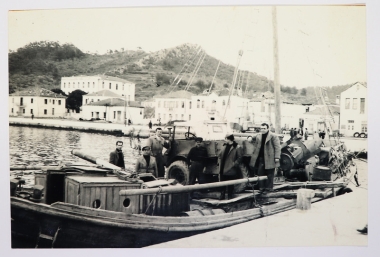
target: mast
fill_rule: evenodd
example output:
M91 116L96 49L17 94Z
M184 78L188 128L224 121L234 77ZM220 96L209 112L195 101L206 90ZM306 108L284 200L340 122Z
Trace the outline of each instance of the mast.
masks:
M277 15L276 6L272 6L272 11L273 33L273 52L274 74L274 85L275 107L275 129L276 133L280 133L281 131L281 112L280 85L279 71L278 50L278 44L277 23Z

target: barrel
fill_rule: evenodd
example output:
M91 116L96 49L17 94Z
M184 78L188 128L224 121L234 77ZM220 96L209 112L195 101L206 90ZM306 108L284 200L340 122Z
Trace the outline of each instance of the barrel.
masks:
M183 217L185 216L190 217L204 216L208 216L220 214L224 214L226 212L222 209L205 209L199 210L201 209L194 209L196 210L185 212L183 212L179 215Z

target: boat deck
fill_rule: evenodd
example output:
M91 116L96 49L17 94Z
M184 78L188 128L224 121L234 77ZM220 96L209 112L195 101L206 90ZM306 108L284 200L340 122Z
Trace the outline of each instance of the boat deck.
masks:
M350 186L354 192L320 201L312 204L312 209L305 211L294 209L259 219L247 222L237 225L181 239L154 245L148 247L151 248L234 248L238 247L303 246L368 246L368 237L359 233L356 229L362 228L368 222L367 209L368 198L366 189Z

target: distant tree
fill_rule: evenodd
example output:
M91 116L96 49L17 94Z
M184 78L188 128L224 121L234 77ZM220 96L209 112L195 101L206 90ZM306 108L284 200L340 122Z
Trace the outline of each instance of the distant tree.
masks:
M67 94L59 88L58 88L51 89L52 92L63 95L63 96L67 96Z
M148 107L144 107L144 118L149 119L149 118L153 118L155 114L155 109L156 108L152 107L146 106Z
M71 110L75 110L78 113L82 104L82 96L87 94L87 93L79 89L76 90L71 92L66 100L66 108Z
M302 88L300 93L302 96L306 96L307 94L307 92L306 88Z

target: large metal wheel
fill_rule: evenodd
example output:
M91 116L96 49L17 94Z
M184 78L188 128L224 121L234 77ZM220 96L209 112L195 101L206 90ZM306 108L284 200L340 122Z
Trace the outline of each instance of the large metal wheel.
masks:
M357 138L357 136L358 138L360 134L359 133L359 132L356 132L352 135Z
M168 168L168 179L176 179L179 183L183 185L187 185L189 181L189 174L190 174L187 163L183 161L174 161Z
M364 133L360 133L360 138L366 138L366 134Z

